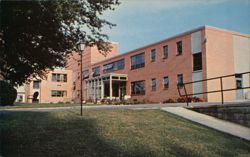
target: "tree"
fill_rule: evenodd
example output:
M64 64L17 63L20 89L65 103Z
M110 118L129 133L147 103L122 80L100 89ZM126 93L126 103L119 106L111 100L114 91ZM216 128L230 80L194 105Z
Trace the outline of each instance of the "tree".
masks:
M77 44L82 43L88 46L95 44L104 54L108 52L110 48L108 42L108 36L102 33L102 28L107 27L111 28L115 25L101 18L101 15L108 10L114 10L115 6L119 5L118 0L82 0L38 1L8 1L0 0L0 76L16 85L20 85L26 81L31 76L36 76L43 77L45 69L52 69L59 66L64 66L66 56L76 49Z
M4 91L5 92L0 92L0 106L14 105L13 104L16 98L17 95L17 91L14 87L13 89L13 85L12 85L6 81L0 80L0 91Z

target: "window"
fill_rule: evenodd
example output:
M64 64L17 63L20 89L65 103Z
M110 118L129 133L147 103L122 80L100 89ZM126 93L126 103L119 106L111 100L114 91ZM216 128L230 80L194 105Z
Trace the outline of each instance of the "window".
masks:
M177 85L183 85L183 74L178 74L177 77Z
M131 69L135 69L140 68L145 66L145 55L146 54L142 53L131 57Z
M55 82L67 82L67 74L66 74L52 73L52 81Z
M85 70L84 72L83 70L83 79L85 79L89 78L89 70Z
M163 77L163 85L164 89L168 89L169 87L169 80L168 76L164 76L166 77Z
M102 67L104 68L103 71L105 73L110 72L118 70L124 69L124 59L121 60L107 64Z
M54 97L62 97L67 96L67 92L65 91L56 90L52 90L51 92L51 96Z
M235 75L236 79L236 87L237 89L241 89L243 86L242 81L243 83L242 78L242 74L237 74Z
M155 78L151 80L151 83L152 91L155 91L156 90L157 82Z
M193 71L202 70L202 53L201 52L199 53L193 54Z
M92 69L93 75L93 77L100 76L100 67L98 67L100 66L96 67Z
M183 50L182 45L182 41L178 41L176 44L177 48L177 55L181 55Z
M163 47L163 59L169 58L168 57L168 45L164 46Z
M67 82L67 74L63 74L62 78L63 76L63 82Z
M33 81L33 89L39 89L40 87L41 80L40 82L40 80L37 80Z
M155 62L156 58L156 49L152 49L151 52L151 62Z
M145 93L145 81L143 80L144 81L139 81L131 82L131 95L144 95Z

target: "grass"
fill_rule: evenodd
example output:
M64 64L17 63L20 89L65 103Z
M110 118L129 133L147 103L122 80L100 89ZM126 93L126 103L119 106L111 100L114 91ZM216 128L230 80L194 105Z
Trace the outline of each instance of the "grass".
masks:
M41 157L45 156L76 157L152 157L185 156L192 156L196 157L205 156L225 156L229 157L238 156L250 156L250 142L246 141L218 132L183 119L171 114L158 110L89 110L83 112L83 117L79 116L78 112L74 110L60 112L13 112L0 114L0 156L23 156L27 157L32 156Z
M11 106L0 106L0 109L9 109L24 108L42 108L57 107L69 107L80 106L80 104L62 103L16 103L15 105ZM84 106L99 105L101 104L83 104Z

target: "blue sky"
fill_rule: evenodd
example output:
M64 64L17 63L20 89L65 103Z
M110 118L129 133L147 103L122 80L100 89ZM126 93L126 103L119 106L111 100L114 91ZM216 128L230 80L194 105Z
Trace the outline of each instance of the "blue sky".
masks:
M104 32L108 34L110 41L114 41L119 43L119 49L120 53L123 53L172 36L204 25L208 25L222 28L244 33L250 34L250 0L120 0L121 4L117 7L115 11L109 11L104 14L104 18L113 23L117 24L117 26L111 29L104 29Z

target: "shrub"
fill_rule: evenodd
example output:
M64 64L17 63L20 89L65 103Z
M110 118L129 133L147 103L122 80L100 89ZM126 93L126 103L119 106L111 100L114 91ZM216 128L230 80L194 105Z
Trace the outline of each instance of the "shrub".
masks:
M164 101L162 102L165 103L174 103L176 102L172 99L170 98Z
M177 100L177 102L181 102L182 103L187 102L188 99L188 102L191 102L192 98L190 97L187 98L183 96L184 97L179 97Z
M87 98L86 103L93 103L93 100L92 99L88 99Z
M201 98L197 97L192 97L192 102L203 102L203 100Z
M8 82L4 81L1 80L0 83L0 106L14 105L13 104L17 96L17 92L15 88L10 84Z

